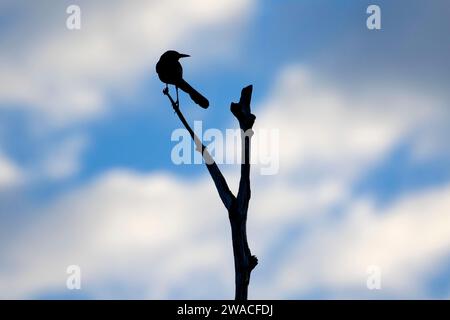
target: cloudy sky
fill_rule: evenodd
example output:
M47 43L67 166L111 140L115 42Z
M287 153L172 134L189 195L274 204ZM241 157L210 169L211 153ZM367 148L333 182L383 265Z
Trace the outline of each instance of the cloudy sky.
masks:
M181 126L168 103L153 67L164 50L173 49L192 55L183 61L186 78L207 96L212 106L207 110L200 109L183 93L179 99L189 121L202 120L204 129L215 128L223 131L238 126L229 109L230 101L238 101L241 87L254 84L252 107L256 115L255 136L264 146L264 137L257 130L276 130L280 137L275 147L278 163L276 175L261 175L262 162L252 166L252 193L248 221L249 245L261 262L252 274L249 299L315 299L356 298L361 299L450 298L450 96L448 89L450 81L449 2L445 0L422 1L292 1L221 0L159 1L26 1L0 0L0 298L175 299L228 299L234 296L234 271L229 220L204 165L176 165L171 161L172 132ZM371 4L380 5L382 30L368 30L366 8ZM66 289L67 266L78 265L82 272L81 290ZM81 30L68 30L66 8L73 3L81 8ZM240 166L229 164L221 166L232 190L236 190ZM370 291L366 285L374 266L381 274L381 289Z

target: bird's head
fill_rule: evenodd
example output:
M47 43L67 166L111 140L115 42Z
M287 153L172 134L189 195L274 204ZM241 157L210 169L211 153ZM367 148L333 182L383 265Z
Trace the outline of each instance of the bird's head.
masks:
M168 50L170 51L166 51L161 57L162 58L172 60L177 60L181 58L188 57L190 57L190 55L184 54L182 54L174 50Z

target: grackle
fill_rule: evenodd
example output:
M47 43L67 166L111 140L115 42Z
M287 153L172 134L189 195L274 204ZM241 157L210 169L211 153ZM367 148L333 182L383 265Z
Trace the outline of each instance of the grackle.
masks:
M187 93L195 103L202 107L206 109L209 105L209 101L202 95L197 91L183 79L183 72L182 67L179 61L180 58L189 57L189 55L179 53L173 50L169 50L162 55L156 65L156 71L158 75L160 80L167 85L170 84L175 85L177 94L177 104L178 102L178 88Z

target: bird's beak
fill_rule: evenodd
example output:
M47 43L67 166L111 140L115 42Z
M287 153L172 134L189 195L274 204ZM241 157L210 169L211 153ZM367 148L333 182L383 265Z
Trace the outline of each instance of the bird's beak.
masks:
M190 55L185 54L181 54L180 52L179 57L179 58L190 57Z

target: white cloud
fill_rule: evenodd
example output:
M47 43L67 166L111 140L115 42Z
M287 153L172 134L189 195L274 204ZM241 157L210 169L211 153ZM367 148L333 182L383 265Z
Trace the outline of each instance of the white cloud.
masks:
M77 174L82 169L82 156L89 143L87 136L80 134L73 134L68 136L57 139L55 143L51 144L49 147L44 145L40 146L40 152L33 162L27 166L20 166L5 154L0 153L0 190L4 189L8 189L12 187L36 185L52 181L54 182L69 178Z
M263 107L263 112L256 121L258 126L267 128L274 127L280 129L281 170L308 169L304 175L320 172L328 175L346 175L350 177L358 173L360 168L365 168L382 157L403 138L414 132L419 125L431 117L435 117L439 104L433 97L417 94L413 95L406 91L391 91L387 89L374 87L371 92L362 96L354 93L338 92L327 80L316 77L304 67L294 65L284 69L281 73L273 92Z
M0 291L3 297L29 297L46 291L61 292L65 290L65 268L72 263L82 266L84 290L98 298L126 297L127 293L137 298L168 298L184 288L184 296L198 298L209 296L209 290L217 292L215 297L231 298L233 275L231 245L227 217L208 177L193 181L185 181L166 175L141 176L133 173L116 171L108 174L77 191L70 193L49 206L38 211L39 221L34 221L21 232L13 247L4 250L2 261L15 268L0 272ZM267 250L273 244L264 240L276 227L284 230L288 226L299 221L297 216L282 217L289 210L304 211L294 203L265 203L279 219L267 220L259 216L264 199L284 199L282 194L262 193L257 185L256 190L260 197L254 197L250 212L250 240L255 253L261 255L261 265L256 269L251 291L253 297L278 298L307 293L315 288L342 291L339 296L356 297L365 292L366 270L368 265L379 265L383 271L383 293L399 297L420 297L421 279L450 248L448 214L450 207L450 187L428 191L406 197L386 209L379 209L366 199L357 199L349 204L348 213L337 223L317 216L303 222L310 231L300 240L284 244L287 254L274 263L276 269L272 276L260 280L257 273L264 272L274 253ZM108 291L111 282L131 289L131 293Z
M21 168L10 159L0 153L0 190L6 188L14 187L18 185L22 182L23 178L23 173Z
M365 287L368 276L366 272L368 266L375 265L382 269L382 290L371 297L385 297L424 298L424 279L432 275L433 266L438 264L450 251L450 225L449 221L450 203L450 185L442 188L411 194L398 201L388 208L380 209L367 199L360 199L351 204L346 215L338 223L327 223L315 228L301 241L292 246L281 265L273 282L267 285L267 293L276 296L282 294L305 294L319 288L330 291L343 292L346 297L358 297L369 296L370 291Z
M178 281L188 280L188 274L200 270L218 270L228 266L231 272L232 266L226 262L232 261L231 249L227 237L228 231L226 211L222 209L218 198L207 196L211 191L211 182L205 179L191 182L179 180L164 174L144 177L130 172L116 171L108 174L77 191L70 193L39 212L39 221L35 221L23 230L13 248L9 248L4 261L17 267L10 274L0 273L0 292L3 297L28 296L43 290L65 290L65 268L72 263L80 265L84 274L83 287L87 290L99 291L99 295L104 297L113 296L119 292L105 292L103 278L117 278L117 282L150 290L147 294L152 297L164 297L171 288L175 288ZM204 199L194 203L191 199ZM202 287L207 288L206 282Z

